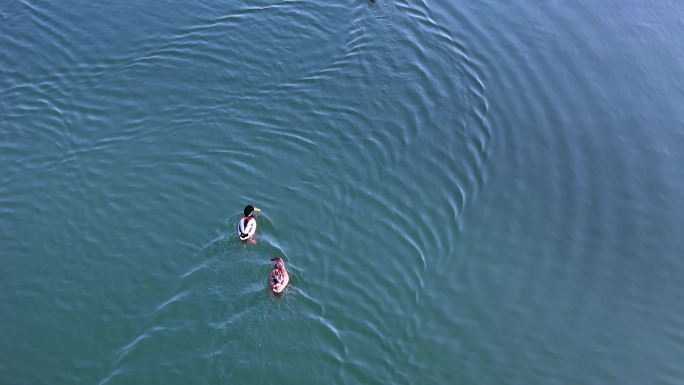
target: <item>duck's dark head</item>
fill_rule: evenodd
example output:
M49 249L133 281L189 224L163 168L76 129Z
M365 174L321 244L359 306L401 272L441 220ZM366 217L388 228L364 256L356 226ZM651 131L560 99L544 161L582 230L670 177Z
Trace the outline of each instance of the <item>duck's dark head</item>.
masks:
M244 215L245 217L249 216L253 216L254 213L261 211L260 209L255 207L252 205L247 205L244 209Z

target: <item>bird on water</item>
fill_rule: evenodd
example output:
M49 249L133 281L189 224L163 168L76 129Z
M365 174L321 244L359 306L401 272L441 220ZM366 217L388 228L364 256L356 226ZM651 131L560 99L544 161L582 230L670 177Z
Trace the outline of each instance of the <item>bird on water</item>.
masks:
M257 243L254 238L253 239L257 227L256 214L262 210L251 205L247 205L244 209L244 216L238 223L237 228L237 232L238 236L241 241L245 241L251 244Z
M271 289L274 294L278 294L282 292L289 283L289 276L285 266L284 262L281 257L275 257L270 260L276 263L275 264L269 276L269 285Z

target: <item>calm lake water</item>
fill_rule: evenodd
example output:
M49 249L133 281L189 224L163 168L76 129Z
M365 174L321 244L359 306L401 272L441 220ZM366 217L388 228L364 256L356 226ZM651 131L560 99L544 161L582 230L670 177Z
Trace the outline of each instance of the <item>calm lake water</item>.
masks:
M0 384L622 384L684 384L684 2L677 0L535 1L235 1L6 1L0 4ZM258 244L249 247L238 242L233 229L246 203L260 206ZM283 296L270 295L265 281L275 254L285 258L292 280Z

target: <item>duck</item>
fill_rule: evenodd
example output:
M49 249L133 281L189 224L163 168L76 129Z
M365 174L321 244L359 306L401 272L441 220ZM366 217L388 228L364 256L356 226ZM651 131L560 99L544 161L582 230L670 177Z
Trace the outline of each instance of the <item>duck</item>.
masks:
M284 262L281 257L275 257L270 260L276 263L275 264L269 276L269 285L271 289L274 294L280 294L285 288L289 282L289 276L286 270Z
M255 243L253 237L256 231L257 225L255 214L261 211L259 208L257 208L250 204L244 208L244 217L238 222L237 229L237 235L241 241L247 241L251 243Z

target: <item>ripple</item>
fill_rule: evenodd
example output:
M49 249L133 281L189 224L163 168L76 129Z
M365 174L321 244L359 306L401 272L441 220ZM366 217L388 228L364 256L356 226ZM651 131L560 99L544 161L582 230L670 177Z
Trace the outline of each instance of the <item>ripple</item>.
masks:
M454 372L465 383L583 382L574 369L584 366L597 382L619 382L626 366L629 379L656 367L661 382L673 382L680 372L665 356L681 351L678 240L678 167L680 134L659 137L658 132L678 121L675 92L661 97L666 84L648 73L650 60L676 59L662 48L639 56L623 48L642 40L618 32L613 12L596 18L585 4L545 4L535 7L496 3L364 2L332 4L298 1L168 4L162 12L147 4L98 4L74 8L40 0L2 8L0 107L5 124L0 127L3 172L0 178L0 231L6 269L4 312L16 354L0 374L29 373L33 355L45 372L23 382L45 383L57 367L77 369L72 377L56 376L62 382L161 382L170 375L177 381L269 383L271 373L288 373L286 383L339 383L454 383ZM263 206L257 246L244 245L235 238L234 226L246 201ZM273 254L286 258L292 281L284 296L271 296L266 281ZM630 37L627 46L602 44L594 36ZM666 15L648 13L648 20L668 21ZM657 33L662 27L646 25L639 32ZM606 56L618 65L607 69Z

